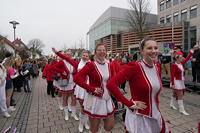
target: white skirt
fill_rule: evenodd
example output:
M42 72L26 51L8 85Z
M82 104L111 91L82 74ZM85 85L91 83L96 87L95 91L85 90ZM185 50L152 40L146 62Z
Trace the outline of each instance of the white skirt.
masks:
M53 82L53 86L57 87L56 88L60 90L60 87L58 81L54 80Z
M185 90L185 87L184 80L174 80L175 87L173 88L179 91Z
M127 109L126 112L125 122L126 130L130 133L160 133L160 132L162 128L162 121L161 117L159 120L153 118L149 118L149 117L143 115L137 114L136 113L131 111L132 110Z
M63 92L73 92L74 90L74 86L75 86L74 82L69 83L67 86L63 87L60 87L60 91Z
M74 96L75 95L77 100L82 101L84 101L85 97L87 93L87 91L81 87L79 86L77 84L74 92Z
M84 109L83 111L87 114L92 117L100 117L98 118L106 117L113 114L115 110L115 107L111 98L107 100L101 98L88 94L83 103Z

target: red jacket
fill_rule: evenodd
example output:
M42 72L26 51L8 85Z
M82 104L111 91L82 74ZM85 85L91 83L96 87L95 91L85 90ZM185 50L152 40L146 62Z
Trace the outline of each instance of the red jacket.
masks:
M95 64L93 63L95 62L88 62L76 75L74 79L74 82L77 84L81 87L85 89L90 93L96 96L101 97L104 95L97 95L92 92L94 92L96 88L101 88L102 82L102 78ZM116 71L114 69L117 67L113 65L115 64L116 65L115 63L110 63L108 64L110 75L111 77L115 75ZM89 77L89 84L88 84L85 82L87 77Z
M45 77L47 81L53 81L54 79L53 78L53 74L54 76L55 72L52 72L51 69L52 65L56 64L56 62L51 63L53 64L49 64L47 63L43 71L42 76L43 77Z
M74 60L67 56L66 56L63 54L59 52L55 53L61 58L68 62L69 63L73 66L73 76L76 74L79 62Z
M130 107L134 104L133 103L131 100L136 101L142 101L146 103L147 107L145 110L138 110L138 113L145 115L149 117L152 117L152 100L151 102L152 97L151 92L152 94L152 87L149 80L147 78L143 69L141 65L142 61L137 61L135 62L130 62L126 65L123 68L119 73L118 71L117 75L110 79L107 84L107 87L111 93L112 94L116 97L117 100L123 103L128 107ZM126 81L129 81L130 90L131 94L131 98L130 100L128 99L121 93L118 87L119 86ZM160 65L159 65L156 63L154 63L156 67L157 73L154 73L159 77L160 85L161 86L160 91L156 94L155 101L156 99L157 108L159 102L158 97L159 93L160 92L162 88L162 84L160 78Z
M63 60L60 60L60 61L51 66L50 71L52 73L56 74L60 74L62 79L69 79L69 71ZM67 75L63 75L64 71L66 74Z
M182 80L182 75L183 77L181 69L174 63L171 65L170 74L171 72L171 81L172 85L174 85L174 81L175 79L178 80ZM192 53L191 53L180 63L183 65L183 69L185 64L188 60L189 60L192 55Z

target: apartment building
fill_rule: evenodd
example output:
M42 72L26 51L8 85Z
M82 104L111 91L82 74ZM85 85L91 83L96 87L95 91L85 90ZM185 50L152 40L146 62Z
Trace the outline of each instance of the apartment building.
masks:
M191 47L196 44L200 44L200 0L157 0L158 8L158 24L165 25L171 25L173 28L173 26L182 25L183 27L183 47L186 51L187 50Z

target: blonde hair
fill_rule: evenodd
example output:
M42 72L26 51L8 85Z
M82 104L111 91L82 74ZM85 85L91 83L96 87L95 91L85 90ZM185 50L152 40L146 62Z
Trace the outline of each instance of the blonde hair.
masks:
M13 66L14 63L14 59L9 59L7 60L6 60L4 64L3 64L6 69L12 66Z
M87 53L89 56L90 52L89 51L84 49L81 54L83 55L83 53Z

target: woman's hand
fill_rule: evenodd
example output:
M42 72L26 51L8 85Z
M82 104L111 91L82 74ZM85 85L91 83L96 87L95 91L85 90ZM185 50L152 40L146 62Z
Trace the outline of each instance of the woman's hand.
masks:
M147 108L147 106L145 102L139 101L132 101L134 104L130 107L128 108L132 109L136 109L143 110Z
M52 51L55 53L59 52L54 48L52 48Z
M193 52L199 48L199 46L198 45L194 45L192 49L190 51L191 53L195 53Z
M175 85L170 85L171 90L172 89L175 89Z
M118 102L118 108L121 109L122 109L123 105L121 102Z
M67 76L67 73L64 71L62 74L62 75Z
M103 89L101 88L96 88L94 92L95 94L99 95L103 93Z

